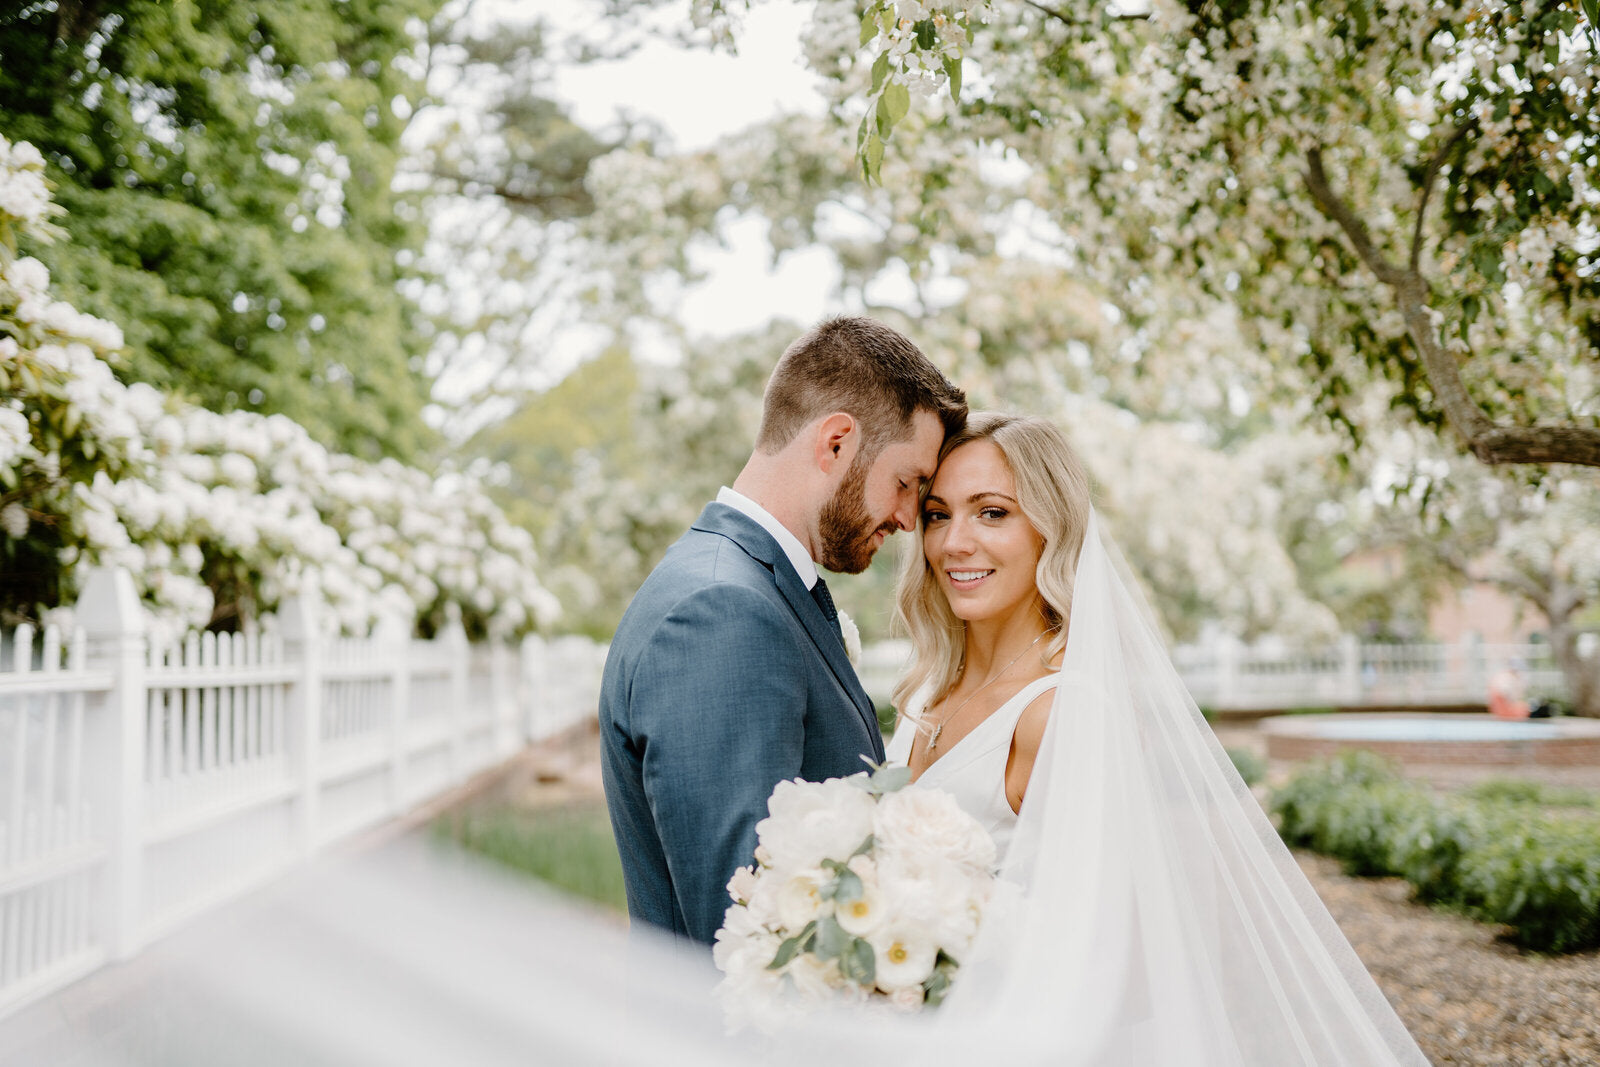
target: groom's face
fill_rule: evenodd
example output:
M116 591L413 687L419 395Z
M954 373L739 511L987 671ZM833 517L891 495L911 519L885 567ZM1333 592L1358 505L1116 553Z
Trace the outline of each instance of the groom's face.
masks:
M897 530L912 530L917 520L920 488L932 478L943 439L943 426L936 415L919 410L913 416L913 433L909 440L891 442L868 462L859 452L832 499L823 508L819 517L821 546L818 562L823 568L838 573L855 574L866 570L878 548Z

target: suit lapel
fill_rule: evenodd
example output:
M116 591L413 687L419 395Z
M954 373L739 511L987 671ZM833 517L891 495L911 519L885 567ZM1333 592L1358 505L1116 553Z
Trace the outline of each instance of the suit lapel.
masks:
M838 627L827 619L772 536L757 523L736 509L714 502L706 507L694 525L695 529L728 537L772 571L777 587L802 623L830 670L848 693L872 740L875 760L883 762L884 754L875 707L863 688L844 647Z

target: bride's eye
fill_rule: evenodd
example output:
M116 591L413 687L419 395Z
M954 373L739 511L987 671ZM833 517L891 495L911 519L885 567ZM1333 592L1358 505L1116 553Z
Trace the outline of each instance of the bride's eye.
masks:
M925 525L944 520L948 517L945 512L935 509L928 509L923 512L923 521Z
M995 506L988 506L980 510L980 516L986 519L993 520L997 520L1004 519L1008 514L1005 509Z

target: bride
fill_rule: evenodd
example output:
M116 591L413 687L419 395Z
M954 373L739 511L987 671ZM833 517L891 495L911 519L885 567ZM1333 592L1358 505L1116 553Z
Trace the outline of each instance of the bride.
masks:
M991 832L1002 855L1001 875L1026 887L1022 905L1008 920L987 926L934 1025L955 1034L1006 1033L1006 1052L1021 1062L1148 1064L1369 1064L1426 1062L1222 751L1173 668L1153 619L1091 506L1086 470L1058 431L1042 419L982 412L945 443L900 580L896 608L914 643L910 668L894 693L901 716L887 756L910 767L916 783L948 791Z

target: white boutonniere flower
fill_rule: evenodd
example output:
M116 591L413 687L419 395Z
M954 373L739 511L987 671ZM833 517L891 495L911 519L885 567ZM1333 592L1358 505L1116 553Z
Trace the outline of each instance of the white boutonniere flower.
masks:
M848 657L853 666L859 667L862 649L860 632L857 626L847 613L839 610L838 617L841 632Z

